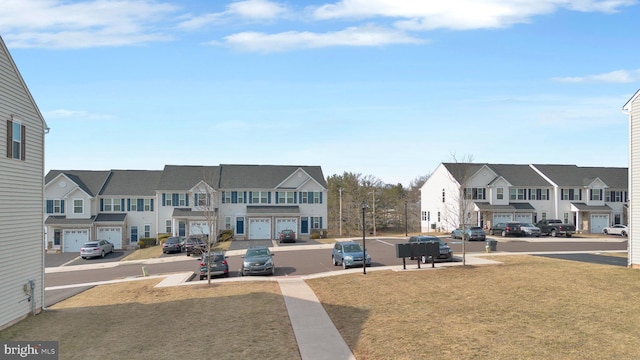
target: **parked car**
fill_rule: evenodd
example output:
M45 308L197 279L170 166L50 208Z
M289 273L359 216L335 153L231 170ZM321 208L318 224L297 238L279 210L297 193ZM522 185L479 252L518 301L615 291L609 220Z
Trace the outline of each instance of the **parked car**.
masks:
M363 263L367 266L371 266L371 256L367 253L363 254L363 249L358 242L351 241L344 242L336 242L332 251L332 262L334 266L342 265L344 269L357 266L363 266ZM363 261L363 255L367 258Z
M296 243L296 235L294 231L292 230L282 230L279 235L280 241L281 243L290 242Z
M498 223L494 225L490 228L490 234L493 235L499 234L503 237L515 235L513 236L522 236L523 234L520 222L508 222L506 223Z
M426 236L423 235L419 236L413 236L409 238L409 243L414 243L437 242L439 245L439 254L437 260L453 261L453 253L451 248L443 241L439 237L433 236ZM426 264L428 259L423 255L421 261ZM411 259L415 259L412 256Z
M524 236L538 237L542 234L540 228L530 223L521 223L521 228Z
M206 252L207 246L204 241L197 237L190 237L185 239L182 243L182 251L185 251L187 256L189 256L192 254L199 255Z
M484 241L486 238L486 234L482 227L476 226L472 226L465 229L458 228L452 231L451 236L452 239L463 239L463 238L467 241L471 241L475 240Z
M182 251L182 243L184 239L185 238L179 237L170 237L166 239L162 246L163 253L174 253L176 252L181 253Z
M618 224L607 227L603 228L603 234L618 235L620 235L624 237L628 236L629 231L626 225Z
M241 276L252 275L273 275L275 272L275 266L273 260L273 255L266 246L252 246L247 249L244 256L242 256L242 263L240 271Z
M114 245L110 242L106 240L97 240L95 241L91 241L84 244L80 250L80 254L83 260L84 259L96 257L103 257L107 254L112 253L114 249Z
M557 219L545 219L537 222L535 225L541 229L541 235L551 235L552 237L561 236L571 237L575 232L576 229L574 225L565 223L561 220Z
M222 252L212 252L210 253L204 253L200 262L199 275L200 280L206 279L208 275L207 264L209 267L209 276L220 276L229 277L229 268L227 260L227 256Z

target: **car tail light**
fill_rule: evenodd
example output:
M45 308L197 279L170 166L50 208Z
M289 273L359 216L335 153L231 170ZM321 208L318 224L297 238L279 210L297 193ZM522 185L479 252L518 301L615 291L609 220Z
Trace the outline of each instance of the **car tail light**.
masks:
M227 261L225 259L222 263L223 265L227 265Z
M94 250L100 250L100 248L99 247L95 247L95 248L92 249Z
M205 265L204 261L203 263L202 261L200 264L201 267L204 267Z

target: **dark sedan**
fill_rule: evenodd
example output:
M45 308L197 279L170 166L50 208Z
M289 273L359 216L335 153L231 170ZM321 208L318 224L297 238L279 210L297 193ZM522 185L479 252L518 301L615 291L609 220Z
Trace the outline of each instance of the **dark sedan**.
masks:
M165 240L165 241L162 246L163 253L167 254L170 253L175 253L173 252L181 253L182 251L182 244L183 238L179 237L170 237Z
M499 234L503 237L512 236L523 236L523 231L521 227L521 223L517 222L508 222L506 223L498 223L490 228L490 234L493 235Z

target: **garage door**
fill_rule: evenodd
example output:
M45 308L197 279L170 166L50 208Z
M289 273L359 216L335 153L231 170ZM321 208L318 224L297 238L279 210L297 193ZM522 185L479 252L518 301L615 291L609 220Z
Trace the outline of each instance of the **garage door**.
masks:
M249 239L271 239L271 223L270 219L266 218L257 218L253 219L250 219L249 228Z
M609 215L605 214L593 214L592 216L591 214L590 231L592 233L602 233L603 228L608 226L609 222Z
M67 230L63 230L62 234L63 252L80 252L80 248L82 247L85 242L89 241L89 229L75 229L73 230L69 229Z
M190 225L190 235L209 235L210 231L207 222L191 222Z
M276 234L278 234L283 230L293 230L296 234L296 239L298 234L297 219L295 218L282 218L280 219L276 219Z
M506 222L512 221L512 214L503 214L497 213L493 215L493 224L501 223Z
M515 221L523 223L531 223L532 221L532 217L531 213L516 213L515 216Z
M114 244L114 248L118 249L122 249L122 228L118 227L97 227L98 239L103 239L108 241Z

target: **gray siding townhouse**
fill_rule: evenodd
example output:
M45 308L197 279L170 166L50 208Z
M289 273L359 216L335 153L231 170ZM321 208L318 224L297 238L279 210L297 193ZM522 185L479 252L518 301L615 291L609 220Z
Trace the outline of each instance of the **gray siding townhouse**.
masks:
M135 246L140 238L169 234L176 236L208 236L226 229L233 230L235 239L277 239L280 230L293 229L300 238L310 237L312 232L326 227L327 209L326 200L327 186L320 167L314 166L246 165L196 166L167 165L160 171L126 170L96 171L70 171L52 170L46 176L45 205L48 246L66 252L76 252L88 239L107 239L120 248Z
M578 231L600 233L603 227L613 224L627 224L627 168L581 167L573 165L478 164L474 163L441 163L421 189L422 212L421 217L422 231L426 232L433 228L449 231L463 224L481 226L488 228L499 222L515 221L524 222L536 222L543 219L559 218L576 225Z
M630 138L629 151L629 222L629 244L628 265L633 268L640 268L640 233L633 230L640 228L640 206L635 205L640 203L640 89L626 102L622 109L629 115L629 134Z
M28 315L40 312L44 305L44 252L43 241L44 235L42 206L43 200L44 154L44 138L49 129L15 64L2 38L0 38L0 118L4 119L0 125L0 137L4 154L0 158L0 230L0 299L0 329L7 327Z

